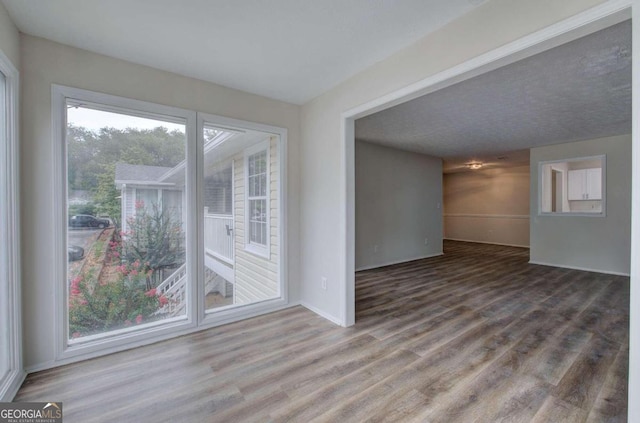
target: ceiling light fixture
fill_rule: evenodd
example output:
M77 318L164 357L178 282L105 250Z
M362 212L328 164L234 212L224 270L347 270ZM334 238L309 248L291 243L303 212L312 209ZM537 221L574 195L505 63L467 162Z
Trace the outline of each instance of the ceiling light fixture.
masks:
M483 163L479 162L470 162L472 163L467 163L466 165L469 169L476 170L480 169L483 165Z

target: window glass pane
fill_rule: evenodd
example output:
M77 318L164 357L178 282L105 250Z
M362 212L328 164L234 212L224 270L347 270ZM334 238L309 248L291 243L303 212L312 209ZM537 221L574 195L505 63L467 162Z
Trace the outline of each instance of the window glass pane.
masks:
M272 153L278 150L279 136L243 129L236 131L204 125L204 196L205 201L204 222L204 299L206 312L214 312L223 308L237 307L280 297L280 281L278 272L273 270L279 266L277 251L279 228L278 197L269 193L269 168L279 169L277 154ZM223 141L214 144L211 133ZM224 203L224 208L229 214L222 214L220 203ZM280 176L274 173L272 177L276 182ZM270 236L274 245L269 244Z
M136 188L136 208L143 208L150 211L159 204L158 195L158 189L150 189Z
M162 191L162 201L163 209L164 213L168 215L168 217L177 221L182 222L184 221L182 213L182 208L183 194L181 191L173 190L166 190L166 189Z
M229 162L215 168L209 168L205 174L204 189L204 203L208 214L213 214L232 215L232 163Z
M67 181L69 223L67 233L68 261L67 265L69 336L72 340L81 341L87 337L123 329L132 330L167 319L185 315L187 282L183 205L185 192L185 167L186 133L184 124L91 109L69 103L67 110Z

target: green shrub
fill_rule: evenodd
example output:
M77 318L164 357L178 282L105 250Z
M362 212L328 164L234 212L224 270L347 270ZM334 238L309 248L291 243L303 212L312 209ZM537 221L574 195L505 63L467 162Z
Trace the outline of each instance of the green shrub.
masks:
M163 317L157 314L159 309L170 301L162 295L157 295L156 289L146 290L146 280L149 275L141 271L142 266L138 261L128 265L122 265L117 268L118 276L115 280L101 283L97 282L92 271L83 276L79 276L71 281L69 303L69 331L72 338L113 330L154 320Z

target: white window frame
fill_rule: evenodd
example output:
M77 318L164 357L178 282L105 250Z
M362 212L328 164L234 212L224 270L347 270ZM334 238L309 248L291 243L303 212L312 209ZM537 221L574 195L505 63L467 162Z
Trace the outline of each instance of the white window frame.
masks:
M7 294L5 307L0 312L5 313L9 321L4 321L5 316L2 316L2 323L8 330L8 370L4 375L0 375L0 401L12 401L26 375L23 368L22 349L21 290L20 255L19 172L19 73L5 54L0 50L0 72L5 76L5 94L6 130L3 136L5 142L0 143L0 159L2 172L0 176L0 211L0 233L4 235L0 240L6 247L5 253L0 258L0 284Z
M270 203L271 199L270 184L270 139L268 139L244 150L244 163L245 205L244 209L245 215L245 250L253 254L269 259L270 257L270 211L271 207ZM249 194L249 157L264 151L266 154L266 196L255 196L251 197ZM262 199L266 200L266 243L265 245L250 241L250 209L249 205L251 200L260 200Z
M195 176L196 158L196 113L192 111L75 88L52 84L52 122L54 149L54 157L58 158L53 177L54 206L53 221L55 247L53 257L53 268L56 276L52 280L55 299L55 307L56 313L53 330L55 341L56 361L61 363L77 361L78 358L88 358L114 352L176 336L194 329L197 325L196 304L196 291L192 282L187 282L187 309L185 315L147 324L140 328L114 330L107 333L84 337L80 340L69 341L67 291L67 244L66 220L67 208L67 193L66 110L68 101L80 103L84 106L110 112L124 113L134 116L171 121L172 116L176 123L185 123L186 133L186 169L185 167L187 205L195 203L196 180ZM198 273L196 266L197 246L196 237L188 234L195 234L195 220L190 218L191 211L185 213L186 241L186 258L188 278L195 278Z
M562 159L544 160L539 161L537 165L537 199L538 203L537 206L538 216L543 217L553 216L570 217L591 217L595 218L607 216L607 201L606 154L601 155L572 157ZM600 212L594 213L573 211L575 212L554 212L542 210L543 200L543 170L545 165L552 165L558 163L566 163L580 161L589 161L592 160L601 160L601 191L602 189L601 201L602 207Z
M287 174L286 163L287 129L141 101L70 87L52 84L52 133L54 158L52 185L53 199L52 227L54 243L50 246L53 253L51 262L54 276L50 282L53 286L55 314L53 324L55 359L42 369L79 361L108 354L202 330L219 325L246 319L289 307L287 260ZM187 239L187 267L190 280L187 289L188 304L186 318L170 322L166 320L134 332L123 330L106 337L68 346L66 283L59 283L66 280L67 273L66 232L67 199L66 178L66 99L81 100L82 104L108 111L124 112L136 116L154 118L172 116L186 120L187 139L186 170L187 186L183 200L183 209ZM278 232L279 238L277 275L279 282L279 294L278 298L206 313L203 294L204 288L203 254L204 250L203 221L204 210L201 186L203 186L203 141L202 129L205 122L226 128L255 130L278 136L277 151L279 163L279 179L276 187L278 202Z

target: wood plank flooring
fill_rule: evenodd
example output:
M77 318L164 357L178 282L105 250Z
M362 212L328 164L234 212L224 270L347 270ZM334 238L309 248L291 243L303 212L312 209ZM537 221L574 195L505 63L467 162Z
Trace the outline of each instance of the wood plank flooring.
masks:
M393 422L626 422L628 358L629 278L527 264L528 249L446 241L444 256L357 273L356 280L356 326L344 329L334 325L302 307L298 307L128 351L29 375L15 401L63 401L65 422Z

